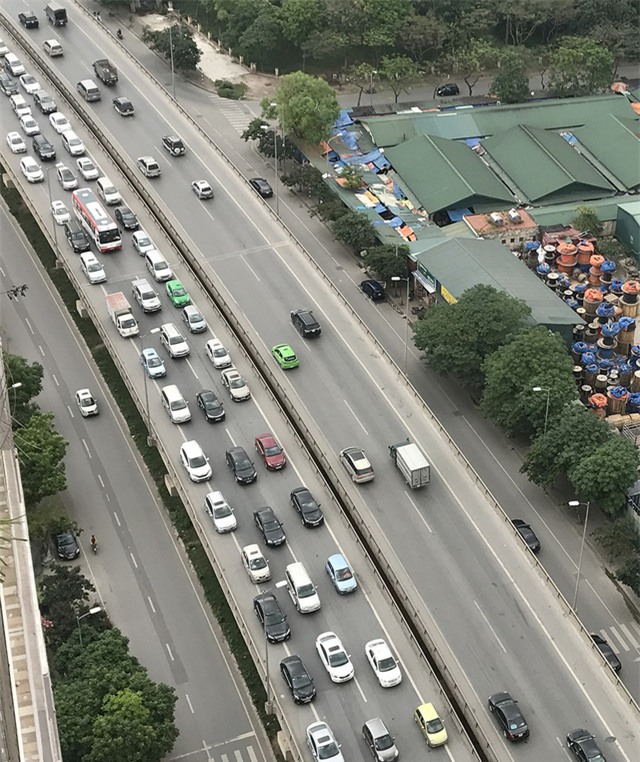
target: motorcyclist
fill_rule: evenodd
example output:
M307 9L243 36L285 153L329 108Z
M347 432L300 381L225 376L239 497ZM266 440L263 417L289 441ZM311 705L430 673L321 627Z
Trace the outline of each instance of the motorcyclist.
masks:
M118 28L116 34L117 38L121 40L123 39L123 35L121 30L122 29Z
M92 534L90 538L90 544L93 551L96 552L97 548L97 542L96 538L94 534Z

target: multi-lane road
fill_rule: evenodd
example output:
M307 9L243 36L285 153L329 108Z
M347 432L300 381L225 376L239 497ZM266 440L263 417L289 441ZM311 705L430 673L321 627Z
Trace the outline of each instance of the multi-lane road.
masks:
M467 698L503 759L511 756L483 709L486 695L505 687L518 697L533 727L532 739L518 754L524 759L557 758L564 732L580 725L588 725L601 738L616 737L621 745L611 758L633 759L633 712L623 705L598 660L549 595L522 548L483 498L392 370L375 351L338 299L323 288L316 274L239 179L215 155L189 123L173 113L163 97L151 90L128 58L104 41L99 47L85 31L86 21L71 24L58 37L81 40L54 64L73 90L77 79L90 73L89 64L106 48L122 74L117 91L135 101L137 116L126 123L109 107L108 97L91 110L129 158L151 152L162 162L163 176L152 186L159 200L230 294L247 323L259 336L265 351L280 340L293 343L303 361L292 382L291 393L300 395L299 405L321 429L330 454L354 442L364 445L377 470L377 481L351 494L363 512L369 510L371 526L391 544L395 563L411 577L424 608L432 618L432 635L443 649L450 647L463 680L468 680ZM222 455L230 440L248 445L263 426L276 430L292 456L297 448L276 412L266 412L268 400L231 409L224 434L212 433L201 420L191 424L189 434L202 441L212 458L215 479L231 500L237 495L247 517L252 506L268 502L287 520L286 496L299 477L294 473L261 477L246 499L223 470ZM410 707L420 692L405 682L406 701L383 699L365 671L364 685L325 688L320 700L345 747L354 755L360 721L377 713L406 730L408 748L421 748L410 725ZM375 605L332 600L321 588L323 622L303 623L291 612L296 648L314 668L313 639L321 627L338 629L354 655L361 649ZM388 458L386 445L408 435L422 443L434 465L434 481L424 493L409 496ZM345 533L334 514L339 536L292 530L294 551L318 578L321 562ZM201 349L186 368L170 362L170 375L191 398L199 386L220 387L216 373L203 361ZM310 346L303 344L288 323L288 310L300 305L313 306L323 322L323 339ZM120 254L105 258L109 277L108 290L120 290L143 268L128 244ZM171 161L161 152L159 137L175 128L191 148L188 157ZM174 457L181 439L162 412L156 393L152 398L154 422L164 443L174 443ZM211 180L217 193L214 203L205 206L190 193L188 184L198 176ZM225 570L238 569L237 549L212 539ZM238 580L234 591L250 617L250 595L245 581ZM133 347L118 346L132 374L136 360ZM101 290L87 286L87 297L101 314ZM7 106L0 114L3 131L13 128L14 118ZM39 209L46 209L48 199L42 186L32 194ZM242 543L256 538L248 522L238 530ZM313 488L314 476L302 470L301 478ZM130 192L124 193L136 211L142 211ZM160 321L143 318L143 331ZM196 504L204 488L190 490ZM239 360L251 383L256 376ZM410 660L412 650L402 648L402 658ZM127 187L110 168L111 179Z

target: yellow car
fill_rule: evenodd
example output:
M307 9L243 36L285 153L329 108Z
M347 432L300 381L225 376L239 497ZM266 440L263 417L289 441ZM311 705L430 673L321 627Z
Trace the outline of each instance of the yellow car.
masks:
M428 746L433 747L441 746L447 743L448 739L447 732L441 719L432 703L425 703L415 710L414 717L427 742Z

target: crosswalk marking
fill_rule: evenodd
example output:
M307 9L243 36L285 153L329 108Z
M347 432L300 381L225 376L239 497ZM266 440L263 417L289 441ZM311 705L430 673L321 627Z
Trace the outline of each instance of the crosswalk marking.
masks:
M628 640L635 649L639 649L640 645L631 632L628 627L624 624L619 624L620 628L624 633Z
M250 762L258 762L258 758L252 746L248 746L247 749L248 754L250 759Z
M622 647L626 651L631 650L624 640L620 635L615 627L609 627L609 632L617 639Z
M239 750L238 749L221 754L219 760L222 762L259 762L259 759L252 745L248 745L246 748ZM210 761L214 762L219 759L217 756L209 757ZM248 760L245 755L248 755Z

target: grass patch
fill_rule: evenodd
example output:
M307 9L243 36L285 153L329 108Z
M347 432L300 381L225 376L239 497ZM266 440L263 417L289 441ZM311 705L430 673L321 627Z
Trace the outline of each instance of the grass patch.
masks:
M239 100L243 99L247 92L248 87L244 82L234 83L227 80L217 80L214 82L218 96L229 99Z

